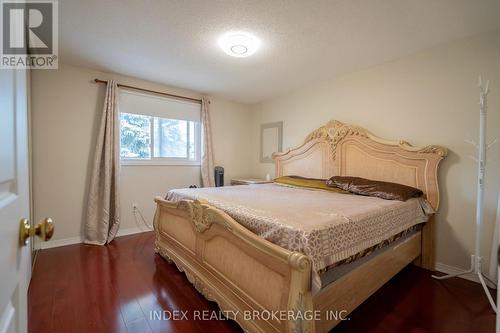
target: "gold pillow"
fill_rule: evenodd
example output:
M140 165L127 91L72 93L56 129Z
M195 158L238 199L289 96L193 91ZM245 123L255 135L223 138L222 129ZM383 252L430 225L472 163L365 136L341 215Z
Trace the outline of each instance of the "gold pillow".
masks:
M297 176L285 176L279 177L274 179L274 183L281 185L299 188L323 190L340 193L349 193L349 192L336 187L331 187L326 184L327 179L321 179L309 178Z

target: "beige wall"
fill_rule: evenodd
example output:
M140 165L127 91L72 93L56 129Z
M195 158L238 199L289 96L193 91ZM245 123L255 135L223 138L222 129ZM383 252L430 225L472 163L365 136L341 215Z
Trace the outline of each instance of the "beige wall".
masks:
M489 138L500 137L500 31L444 45L386 64L313 85L286 95L251 107L229 102L219 98L212 98L211 110L216 163L226 167L226 184L232 177L252 175L264 177L266 173L274 174L273 166L259 163L259 125L266 122L284 121L284 148L299 145L309 132L332 118L364 126L376 134L389 139L403 138L416 145L439 144L450 148L450 154L443 163L440 173L442 199L437 221L437 250L438 262L455 267L466 267L474 244L474 230L476 166L468 156L475 154L474 149L463 141L478 136L478 91L476 85L477 76L481 74L491 80L489 127ZM197 97L197 93L167 87L136 79L69 66L62 66L56 71L33 71L32 80L34 207L35 220L49 215L54 218L57 226L56 239L80 237L81 233L91 157L104 95L104 87L91 82L93 78L117 78L121 82ZM122 230L136 226L132 211L132 203L137 203L150 224L154 209L152 198L156 195L162 195L169 189L199 182L199 168L171 166L124 166L122 170ZM490 160L488 165L483 256L488 260L497 201L500 185L500 175L494 167L500 163L500 144L490 150Z
M33 71L31 84L32 100L33 182L34 219L38 220L46 216L52 217L57 225L54 239L79 238L82 234L82 230L91 160L105 92L105 86L91 82L96 77L103 79L114 78L123 83L195 97L200 97L197 93L156 84L132 78L109 74L63 64L57 71L49 70ZM164 195L168 189L200 183L200 168L195 166L122 166L121 181L122 231L138 226L143 227L142 221L136 222L132 213L132 203L137 203L148 223L151 224L154 212L153 197L159 195ZM215 162L225 167L226 172L225 179L227 184L231 177L248 175L251 169L247 162L250 155L245 156L241 151L250 152L250 144L247 139L250 135L249 123L251 115L249 106L230 102L216 97L212 97L211 109Z
M467 267L474 244L476 165L468 156L476 154L474 149L463 141L469 138L477 138L479 121L477 80L479 73L491 80L490 107L488 130L490 139L500 136L500 31L451 43L390 63L340 77L330 81L311 86L254 106L253 140L258 143L260 123L284 121L284 148L298 145L310 131L333 119L364 126L379 136L389 139L403 138L416 145L439 144L449 148L450 154L443 163L440 172L442 199L437 219L437 262L457 267ZM489 258L492 231L500 185L500 174L497 169L500 162L500 144L490 150L487 179L484 242L482 249L483 257ZM267 173L274 174L274 166L258 163L259 151L256 143L253 157L255 173L263 177Z

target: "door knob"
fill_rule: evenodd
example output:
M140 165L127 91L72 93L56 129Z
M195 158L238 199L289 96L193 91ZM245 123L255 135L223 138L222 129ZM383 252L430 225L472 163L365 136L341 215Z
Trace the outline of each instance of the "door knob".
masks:
M51 218L45 218L45 219L33 227L31 227L27 219L21 219L20 224L20 245L27 245L29 237L35 235L39 237L44 241L50 240L52 238L54 231L54 226L53 222Z

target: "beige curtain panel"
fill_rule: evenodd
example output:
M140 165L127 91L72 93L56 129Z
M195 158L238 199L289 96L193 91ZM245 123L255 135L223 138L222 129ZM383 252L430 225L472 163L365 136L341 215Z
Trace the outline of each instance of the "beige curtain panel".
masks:
M112 241L118 231L120 223L119 190L119 170L120 166L119 145L119 122L118 99L118 89L116 81L111 80L107 82L106 94L99 132L96 145L88 199L85 230L85 243L89 244L102 245L106 244Z
M202 183L203 187L211 187L215 186L214 171L214 164L213 153L212 140L210 120L209 109L209 101L207 97L202 97L201 114L201 120L203 135L203 141L202 154L201 167Z

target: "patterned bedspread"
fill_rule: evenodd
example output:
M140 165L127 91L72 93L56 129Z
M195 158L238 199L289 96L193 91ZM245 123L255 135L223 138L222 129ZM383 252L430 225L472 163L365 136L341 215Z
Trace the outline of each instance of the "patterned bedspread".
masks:
M346 259L382 242L415 225L426 221L433 210L426 200L418 197L405 202L388 200L363 196L289 187L273 184L232 186L215 188L183 189L170 190L165 199L174 201L185 199L201 199L222 210L248 229L267 240L288 250L302 252L311 258L313 266L313 290L320 290L321 284L318 273L329 266Z

